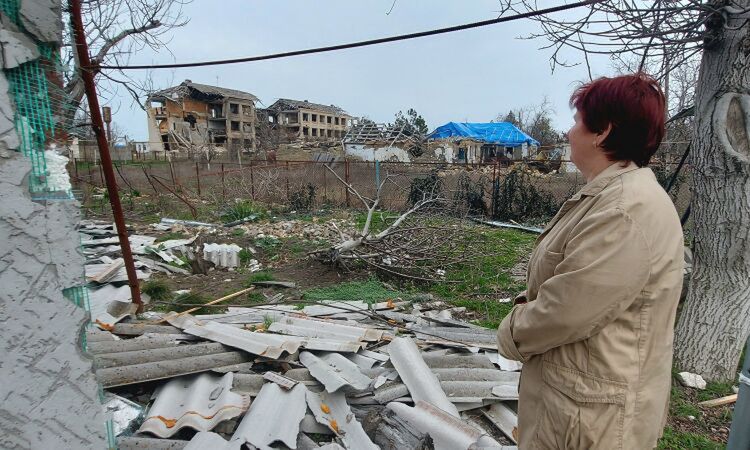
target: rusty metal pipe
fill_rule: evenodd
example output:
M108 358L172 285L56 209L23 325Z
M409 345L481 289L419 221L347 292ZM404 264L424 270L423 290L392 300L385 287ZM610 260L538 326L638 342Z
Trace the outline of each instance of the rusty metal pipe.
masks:
M132 302L138 305L137 312L141 312L143 308L135 266L129 242L122 208L118 191L107 139L104 129L104 125L98 101L94 79L94 72L97 68L92 66L84 32L81 10L81 0L69 0L70 16L75 39L76 51L81 67L81 73L91 116L92 127L95 134L101 160L101 166L105 179L121 249L132 297Z

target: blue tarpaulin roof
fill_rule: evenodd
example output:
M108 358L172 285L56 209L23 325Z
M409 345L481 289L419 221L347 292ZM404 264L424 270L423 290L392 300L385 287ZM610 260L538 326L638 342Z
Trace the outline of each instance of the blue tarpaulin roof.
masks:
M428 135L428 139L442 139L456 137L462 137L469 138L484 142L511 147L519 146L525 143L538 146L539 142L519 129L513 124L508 122L488 123L464 123L450 122L439 127Z

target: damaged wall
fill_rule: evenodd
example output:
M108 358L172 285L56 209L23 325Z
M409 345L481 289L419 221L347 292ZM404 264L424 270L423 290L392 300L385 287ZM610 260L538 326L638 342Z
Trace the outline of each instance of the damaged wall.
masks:
M62 28L60 2L20 0L2 3L2 36L5 41L14 33L20 45L4 47L0 85L0 237L0 335L2 359L0 366L0 449L51 448L100 449L107 447L105 436L105 418L98 396L98 388L92 369L92 362L82 353L80 338L87 313L63 296L63 289L74 287L82 282L83 257L78 253L78 238L74 227L79 219L79 208L74 200L48 201L32 201L29 191L30 160L17 150L20 144L14 128L15 107L11 101L6 73L39 54L30 36L42 43L59 43ZM25 40L12 21L20 22L27 35Z
M365 161L386 161L411 162L411 157L407 151L394 145L395 146L387 146L377 147L364 144L345 143L344 145L345 155L359 158Z

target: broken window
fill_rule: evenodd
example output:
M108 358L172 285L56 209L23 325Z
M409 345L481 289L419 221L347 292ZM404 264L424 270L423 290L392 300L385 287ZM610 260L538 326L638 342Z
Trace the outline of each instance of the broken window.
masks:
M231 131L239 131L240 129L240 122L236 121L231 121Z
M311 120L313 121L311 122L317 122L317 114L312 114Z
M327 137L332 137L332 130L328 129L330 130L327 130Z
M309 121L309 117L308 113L303 113L302 118L303 121Z
M249 122L243 122L242 124L242 128L243 132L251 132L252 130L253 124Z
M314 136L314 137L318 135L318 129L316 128L312 128L312 136Z
M230 103L230 113L233 114L239 114L239 105L234 103Z
M341 125L343 126L347 126L347 119L345 118L341 118Z
M242 108L243 114L246 115L252 115L253 109L254 108L250 105L243 105Z
M327 119L327 123L330 124L332 123L332 118L331 116L327 116L326 119Z
M196 117L192 114L187 114L184 120L190 124L190 128L192 129L196 129L196 125L197 121Z
M335 117L335 125L339 125L340 124L340 120L339 117Z
M303 127L303 134L304 136L308 136L309 134L309 128L307 127Z

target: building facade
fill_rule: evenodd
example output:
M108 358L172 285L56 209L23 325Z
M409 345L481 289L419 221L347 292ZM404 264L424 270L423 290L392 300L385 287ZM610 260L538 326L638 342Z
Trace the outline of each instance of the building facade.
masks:
M254 152L256 148L256 139L255 135L256 117L255 103L259 100L255 96L247 92L196 83L186 80L180 85L152 93L148 98L149 141L155 151L161 150L160 145L166 150L191 150L200 151L203 146L209 145L225 147L229 152Z
M325 105L313 103L306 100L302 101L287 99L279 99L266 110L269 122L283 128L289 135L296 135L299 139L312 140L341 140L352 123L352 117L342 109L334 105Z

